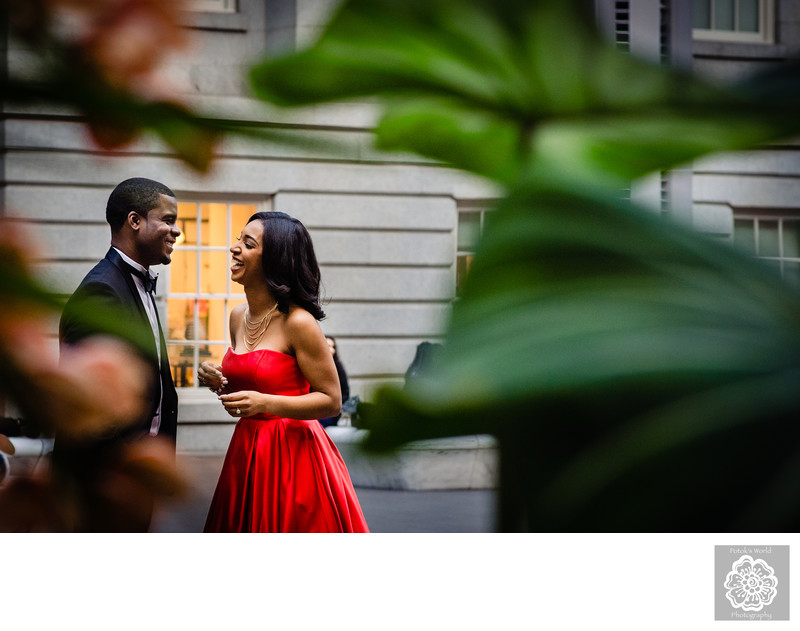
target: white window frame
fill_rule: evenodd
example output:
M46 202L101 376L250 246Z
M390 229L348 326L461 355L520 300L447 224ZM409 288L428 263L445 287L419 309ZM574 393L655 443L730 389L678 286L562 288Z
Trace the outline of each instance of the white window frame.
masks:
M237 13L237 0L189 0L185 6L185 10L196 12L217 13Z
M166 296L167 322L170 299L189 300L213 300L240 301L246 299L243 288L231 280L230 275L227 271L225 293L212 293L200 292L202 267L200 263L201 252L223 252L227 253L244 226L232 226L232 217L231 206L240 205L255 205L254 213L271 209L271 202L262 200L244 199L226 195L223 199L195 199L181 200L181 203L194 204L196 208L197 230L197 243L187 246L198 258L196 267L195 292L169 292ZM202 245L202 205L211 203L226 205L226 245ZM194 339L190 340L166 338L167 346L192 346L193 354L192 373L194 377L191 385L180 387L179 390L196 390L200 387L196 379L197 369L201 360L200 349L202 345L230 346L229 317L223 318L224 330L223 339ZM199 331L199 309L193 309L193 330ZM171 279L167 278L168 286L171 286ZM169 275L169 266L165 266L165 269Z
M693 39L698 40L734 43L774 44L775 0L759 0L759 23L760 29L757 33L712 29L692 29ZM713 23L713 0L692 0L696 2L701 1L712 3L712 25Z
M800 219L797 214L788 211L784 213L780 212L766 212L738 211L734 213L734 223L732 239L735 240L736 221L753 221L753 239L754 237L753 249L754 257L761 260L778 262L779 266L781 278L784 276L784 262L796 263L800 263L800 257L793 257L785 256L784 251L784 240L783 229L784 221L798 222ZM758 251L759 243L759 223L763 221L777 222L778 228L778 256L765 256Z
M455 273L454 278L455 282L456 296L458 296L458 290L463 279L459 279L458 272L458 267L459 259L464 256L474 256L475 252L475 248L460 248L458 231L460 224L460 218L462 214L478 214L479 218L479 239L483 232L486 214L492 210L493 204L491 200L469 200L469 201L457 201L457 213L456 234L455 243L456 247L455 262Z

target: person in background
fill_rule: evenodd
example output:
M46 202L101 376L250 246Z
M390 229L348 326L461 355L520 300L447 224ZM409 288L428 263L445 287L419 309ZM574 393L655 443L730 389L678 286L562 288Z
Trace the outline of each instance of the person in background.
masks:
M339 379L341 391L341 398L343 405L349 398L349 385L346 372L339 355L335 338L331 336L326 336L326 341L333 356L334 361ZM329 417L319 420L323 427L327 427L333 425L337 425L341 416L341 412L334 416Z

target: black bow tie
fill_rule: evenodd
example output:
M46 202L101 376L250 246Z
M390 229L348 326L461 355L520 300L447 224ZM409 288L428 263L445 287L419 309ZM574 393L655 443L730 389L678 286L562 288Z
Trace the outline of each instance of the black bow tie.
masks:
M157 278L159 277L152 277L149 273L145 273L128 264L123 261L124 266L134 275L138 277L142 281L144 288L147 293L154 293L156 288Z

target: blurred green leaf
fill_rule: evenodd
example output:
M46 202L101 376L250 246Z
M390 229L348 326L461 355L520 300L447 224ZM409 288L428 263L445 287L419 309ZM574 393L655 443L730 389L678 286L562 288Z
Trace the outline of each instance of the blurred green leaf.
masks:
M380 390L368 412L368 446L382 450L421 438L489 432L500 437L504 455L522 449L517 477L531 475L516 502L527 507L528 527L544 529L628 530L730 528L733 524L787 526L795 522L746 513L776 481L780 468L788 466L800 434L796 423L800 406L800 298L768 268L723 245L593 190L578 194L560 181L520 188L491 212L460 301L456 303L442 354L430 380L409 385L406 391ZM730 478L739 457L758 468L741 485L753 492L736 507L729 506L739 491ZM678 484L677 472L686 468L704 472L702 486ZM780 510L800 518L800 500L782 497ZM650 505L655 488L665 503L630 513L626 507Z
M401 103L389 109L376 128L377 148L389 150L410 148L424 156L451 155L458 156L461 168L484 175L498 181L507 181L518 173L522 157L517 130L513 123L500 117L465 109L444 99L420 99L411 102ZM415 138L414 147L409 147L409 138ZM474 149L480 145L480 152Z
M598 180L598 174L629 180L659 169L667 169L709 152L743 147L784 136L797 130L797 72L748 82L745 90L725 90L615 51L588 27L580 11L589 8L584 3L563 1L497 2L490 0L411 0L401 3L390 0L351 0L345 3L316 45L297 54L259 64L252 71L254 89L261 98L286 106L379 95L386 97L384 115L375 132L380 148L411 151L507 184L553 159L576 176ZM777 100L768 84L794 84L794 98Z
M793 530L800 522L800 506L791 484L800 470L797 418L800 411L800 297L761 263L608 195L638 177L677 166L712 152L756 146L800 132L800 74L794 62L726 89L613 50L591 27L591 3L552 0L496 2L492 0L347 0L316 44L306 51L260 64L251 73L259 97L286 106L377 96L385 111L375 135L380 148L410 150L504 184L509 193L487 217L483 236L431 376L400 389L385 388L362 411L368 446L380 451L425 438L481 433L498 435L501 448L501 530Z

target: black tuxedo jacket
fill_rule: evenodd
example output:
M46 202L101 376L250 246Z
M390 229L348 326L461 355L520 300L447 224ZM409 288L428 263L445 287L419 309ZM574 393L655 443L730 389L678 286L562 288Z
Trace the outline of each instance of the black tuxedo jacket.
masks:
M159 436L167 437L175 441L177 429L177 396L170 370L165 339L159 322L161 361L157 360L157 349L151 326L135 283L117 251L111 247L106 255L86 276L66 304L60 322L59 333L61 344L73 344L91 335L109 333L130 343L148 363L151 369L150 389L152 405L135 424L104 438L112 442L148 433L159 402L159 395L163 392ZM59 442L56 437L56 451Z

